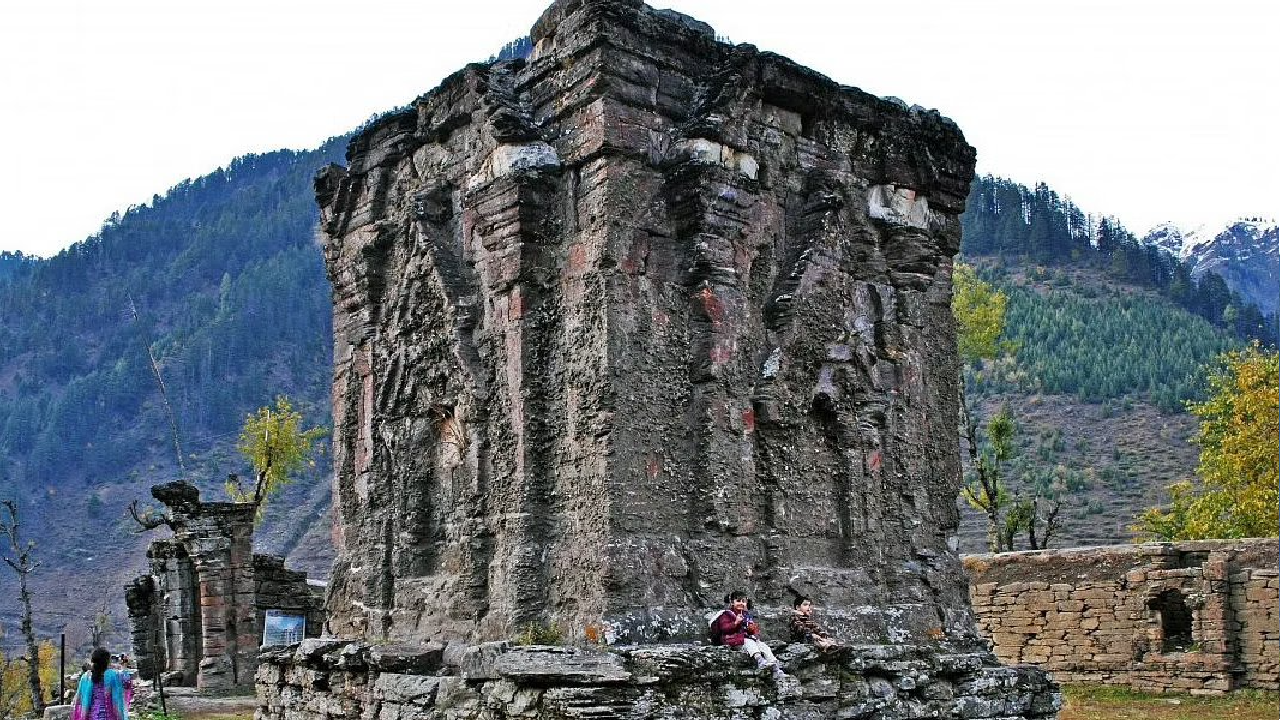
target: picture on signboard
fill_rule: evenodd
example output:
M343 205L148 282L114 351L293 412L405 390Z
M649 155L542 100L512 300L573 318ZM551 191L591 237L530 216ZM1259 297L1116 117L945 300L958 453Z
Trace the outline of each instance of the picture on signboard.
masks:
M300 642L305 638L305 616L282 610L271 609L266 611L263 634L262 646L266 647L290 645Z

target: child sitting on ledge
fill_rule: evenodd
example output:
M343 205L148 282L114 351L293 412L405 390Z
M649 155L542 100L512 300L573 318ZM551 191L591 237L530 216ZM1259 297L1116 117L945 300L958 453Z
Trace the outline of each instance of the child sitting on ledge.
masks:
M733 591L725 597L727 607L715 615L709 623L712 644L740 648L755 660L758 668L771 668L776 680L786 676L769 647L759 639L759 626L749 612L749 600L743 591Z
M793 605L793 613L789 624L792 642L810 643L816 646L820 651L828 651L839 647L839 643L825 631L821 627L812 616L813 604L810 598L803 596L797 596Z

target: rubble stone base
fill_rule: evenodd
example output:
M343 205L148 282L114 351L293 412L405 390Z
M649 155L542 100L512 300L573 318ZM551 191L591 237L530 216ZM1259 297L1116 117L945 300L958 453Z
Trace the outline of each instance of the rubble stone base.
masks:
M585 648L511 645L505 642L460 646L434 643L424 646L371 645L355 641L309 640L290 649L262 654L257 671L258 720L316 720L338 717L366 720L540 718L693 718L711 720L860 719L895 720L942 718L1018 720L1055 717L1062 700L1056 684L1035 667L1000 667L989 652L952 650L942 646L861 645L823 654L806 645L775 645L775 651L788 676L776 679L769 670L758 670L743 653L722 647L680 645Z

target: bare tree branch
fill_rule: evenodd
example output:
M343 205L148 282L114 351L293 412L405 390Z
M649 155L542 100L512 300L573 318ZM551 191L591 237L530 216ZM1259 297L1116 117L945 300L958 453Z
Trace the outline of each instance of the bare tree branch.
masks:
M169 421L179 469L185 472L186 470L180 445L178 428L175 415L169 401L158 362L148 342L146 347L152 371L158 386L162 401ZM131 315L134 322L138 322L138 313L131 294L127 294Z
M148 510L144 513L139 513L138 508L138 501L134 500L130 504L128 508L129 513L141 529L135 532L142 533L163 525L168 526L172 531L174 528L173 519L169 515L161 513L155 514Z
M28 656L28 683L30 688L32 709L37 715L42 714L44 706L43 695L39 673L39 651L34 629L31 595L28 583L28 575L39 566L38 562L32 563L31 554L35 548L35 542L28 542L24 548L20 540L20 522L17 504L12 499L0 501L7 514L7 519L0 519L0 529L9 540L10 548L16 559L7 555L3 558L5 562L18 576L22 612L21 629L26 641Z

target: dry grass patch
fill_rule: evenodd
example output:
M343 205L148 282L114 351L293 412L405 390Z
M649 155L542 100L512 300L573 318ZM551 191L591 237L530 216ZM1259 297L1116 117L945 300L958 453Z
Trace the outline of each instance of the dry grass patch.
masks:
M1209 697L1182 695L1137 693L1125 688L1077 685L1063 686L1064 706L1059 715L1059 720L1274 720L1280 716L1280 693L1259 691L1240 691L1230 695ZM234 712L185 712L164 717L156 713L141 720L253 720L253 711Z

